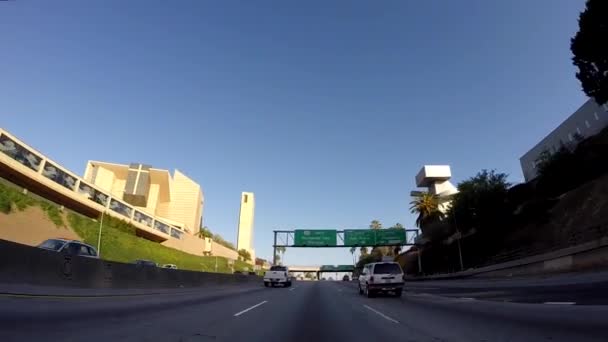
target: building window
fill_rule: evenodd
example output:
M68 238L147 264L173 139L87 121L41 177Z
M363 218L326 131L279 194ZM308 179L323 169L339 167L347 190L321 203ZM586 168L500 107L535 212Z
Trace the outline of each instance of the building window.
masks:
M571 143L574 139L573 138L573 137L572 133L568 133L568 138Z
M531 165L533 169L536 169L536 162L531 162Z
M42 158L36 155L25 148L5 135L0 135L0 151L23 165L35 171L39 170L41 164Z
M576 130L578 134L581 134L581 131L579 127L576 127Z
M244 203L247 203L248 199L248 195L245 194L244 197Z
M154 225L154 229L158 230L166 234L169 234L170 230L170 227L166 224L163 223L159 221L155 221Z
M590 128L590 124L588 120L585 120L585 124L587 128Z
M133 219L135 221L145 225L149 227L152 227L153 218L142 213L138 211L135 211Z
M606 104L603 104L603 107L606 112L608 112L608 103L604 103Z
M107 204L108 199L108 195L94 189L90 186L83 182L82 181L79 185L78 192L82 195L86 196L88 199L93 201L105 207Z
M122 203L115 200L116 199L111 199L109 208L114 211L124 216L129 217L131 216L132 208Z
M75 190L76 178L70 175L58 168L58 167L47 161L44 165L44 168L42 174L46 177L61 185L70 190Z
M598 116L597 112L594 112L594 117L597 122L599 120L599 116Z
M183 232L180 231L174 228L171 229L171 233L170 235L174 238L178 239L182 239Z

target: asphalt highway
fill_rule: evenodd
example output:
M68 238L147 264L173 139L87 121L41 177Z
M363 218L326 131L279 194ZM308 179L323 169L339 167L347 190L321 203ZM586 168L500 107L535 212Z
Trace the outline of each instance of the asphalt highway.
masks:
M413 293L422 293L454 298L473 298L479 300L521 303L566 303L570 305L608 305L608 272L578 273L516 278L498 278L492 279L474 278L458 280L430 281L416 281L408 282L408 289Z
M113 341L305 341L309 342L334 341L606 341L608 334L608 307L602 306L532 304L488 301L462 297L450 297L416 291L407 291L402 298L381 297L367 298L359 295L354 282L311 282L299 281L290 288L264 288L262 284L222 289L184 289L159 294L98 297L49 297L0 295L0 341Z

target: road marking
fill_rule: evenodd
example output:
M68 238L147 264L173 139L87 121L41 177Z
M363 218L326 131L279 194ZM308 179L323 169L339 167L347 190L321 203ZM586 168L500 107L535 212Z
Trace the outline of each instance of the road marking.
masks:
M470 297L469 297L461 297L458 299L466 301L472 301L477 299Z
M372 308L367 305L363 305L365 308L375 313L389 321L399 324L399 321L396 320L384 314L383 313Z
M545 302L542 304L555 305L573 305L577 303L575 302Z
M293 287L288 290L291 291L292 291L296 289L298 287Z
M342 289L337 289L338 292L342 292Z
M264 302L261 302L248 308L241 311L233 315L236 317L237 317L243 314L260 306L268 302L266 301L262 301Z

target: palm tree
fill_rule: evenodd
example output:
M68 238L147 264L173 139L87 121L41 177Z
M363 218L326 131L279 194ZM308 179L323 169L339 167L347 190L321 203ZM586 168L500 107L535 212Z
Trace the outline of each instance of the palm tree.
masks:
M353 263L357 263L355 262L355 258L354 254L356 250L356 246L355 248L354 246L350 248L350 251L352 255L353 259Z
M282 246L278 246L277 248L276 246L276 251L281 255L280 260L283 260L284 258L284 254L286 251L286 247Z
M372 220L369 227L371 229L380 229L382 228L382 224L377 220Z
M200 238L211 238L213 235L207 226L204 226L200 228L200 229L195 235Z
M432 221L440 219L443 217L443 213L439 209L439 198L437 195L424 192L414 196L414 199L409 203L411 204L410 211L414 214L419 214L415 222L417 227L422 228L426 224Z

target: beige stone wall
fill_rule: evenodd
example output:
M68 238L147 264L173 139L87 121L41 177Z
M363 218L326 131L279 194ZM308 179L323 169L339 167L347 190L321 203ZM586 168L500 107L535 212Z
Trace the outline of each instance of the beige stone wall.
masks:
M115 177L113 172L107 169L100 166L98 169L97 174L94 180L93 185L95 185L101 189L108 192L112 192L113 188L113 185Z
M159 195L159 191L160 187L159 184L152 183L150 186L147 201L147 205L145 209L148 212L154 215L159 215L157 212Z
M188 253L196 255L202 256L204 251L210 250L211 248L210 240L206 239L201 239L192 235L184 234L181 240L172 238L160 244L169 247Z
M116 198L122 200L123 198L126 183L126 179L122 179L114 177L114 182L113 182L111 194Z
M237 252L219 244L214 241L212 241L211 252L213 256L219 256L228 258L233 260L237 260L238 258L238 254Z
M181 222L193 232L197 232L202 218L199 216L202 197L200 186L189 178L177 170L176 170L173 178L171 182L171 193L170 214L167 218L174 221Z

